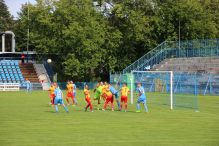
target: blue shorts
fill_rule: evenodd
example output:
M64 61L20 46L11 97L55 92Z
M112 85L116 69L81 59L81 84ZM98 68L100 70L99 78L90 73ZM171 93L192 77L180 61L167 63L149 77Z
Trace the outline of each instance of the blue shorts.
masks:
M115 94L116 101L117 100L119 99L119 93Z
M27 89L30 89L29 85L28 87L27 85Z
M146 104L146 98L144 98L140 97L138 100L139 104L141 102L145 104Z
M59 102L59 104L64 104L63 100L61 99L55 99L54 103L56 106Z
M74 97L76 97L76 93L74 92L73 91Z

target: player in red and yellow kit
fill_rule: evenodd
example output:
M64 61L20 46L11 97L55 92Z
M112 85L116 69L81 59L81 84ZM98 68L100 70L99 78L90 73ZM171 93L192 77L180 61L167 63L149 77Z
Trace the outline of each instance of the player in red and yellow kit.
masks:
M125 82L121 90L121 95L122 93L121 100L121 110L122 112L123 102L125 102L125 113L127 109L127 101L129 92L129 88L128 88L126 83Z
M51 102L50 105L51 103L53 108L54 106L54 102L55 96L54 92L55 88L54 84L51 82L51 86L48 91L49 96L50 96Z
M69 99L67 98L71 97L73 101L73 107L75 104L75 102L73 98L74 98L73 91L73 85L69 83L71 82L69 80L68 83L66 86L67 94L66 99L68 103L67 107L68 106L70 105Z
M90 105L91 112L95 112L92 110L92 101L90 97L91 92L92 93L89 89L88 91L88 86L86 83L84 91L85 99L86 100L88 104L85 108L85 111L87 111L87 109Z
M105 92L107 96L106 99L105 106L103 110L104 111L105 111L108 103L111 102L112 111L114 111L113 108L113 103L114 99L113 98L113 94L106 88L105 87L106 92Z

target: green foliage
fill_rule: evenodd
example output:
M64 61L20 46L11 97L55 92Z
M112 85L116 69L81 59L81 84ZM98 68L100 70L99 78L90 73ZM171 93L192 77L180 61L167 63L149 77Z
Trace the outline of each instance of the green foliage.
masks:
M27 20L27 4L22 6L21 12L19 12L19 19L18 24L15 29L17 45L17 50L21 50L26 47L27 30L28 24L30 28L30 50L35 50L40 53L52 55L57 54L54 60L58 66L64 66L65 70L63 74L69 78L75 79L78 81L92 81L97 80L93 70L97 68L101 65L107 71L115 72L120 71L165 40L178 40L179 36L179 22L181 35L180 39L187 39L185 40L212 38L219 37L219 2L216 0L171 0L165 1L157 0L153 1L149 0L82 0L73 1L65 0L60 1L48 0L38 0L36 5L29 5L30 11L30 21Z
M6 5L4 0L1 1L3 2L0 2L0 31L8 31L12 30L14 25L13 25L12 21L13 19L13 15L12 17L10 13L9 13L7 5Z

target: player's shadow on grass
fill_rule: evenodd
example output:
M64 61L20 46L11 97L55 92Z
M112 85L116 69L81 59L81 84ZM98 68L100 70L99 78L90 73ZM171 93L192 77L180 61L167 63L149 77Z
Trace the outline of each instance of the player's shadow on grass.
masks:
M46 111L44 112L51 113L56 113L53 111Z

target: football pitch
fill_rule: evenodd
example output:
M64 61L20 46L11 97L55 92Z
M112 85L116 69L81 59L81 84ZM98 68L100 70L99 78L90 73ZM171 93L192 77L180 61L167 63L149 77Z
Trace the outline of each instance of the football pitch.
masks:
M71 106L66 106L71 114L67 114L63 107L59 104L59 114L55 114L55 108L49 105L50 99L47 92L37 91L32 91L33 94L28 94L26 96L24 91L18 92L0 92L1 105L0 108L0 146L21 145L73 145L86 146L90 145L99 146L113 146L118 145L118 146L163 145L172 145L176 146L183 145L199 145L219 145L219 97L215 96L198 96L199 106L198 112L194 109L183 108L179 110L170 110L170 107L166 105L147 104L149 112L150 113L146 114L143 106L141 104L141 113L135 113L136 109L136 104L131 105L129 97L127 112L119 111L116 102L114 101L114 110L113 112L109 106L105 112L101 110L97 112L97 101L93 101L94 114L90 112L90 107L86 113L83 108L87 105L82 91L77 91L77 100L79 105L72 107L72 101L70 98ZM101 109L104 107L103 100L101 103ZM67 103L64 97L64 103L67 104ZM64 92L64 96L66 96L66 92ZM95 96L91 93L91 97Z

